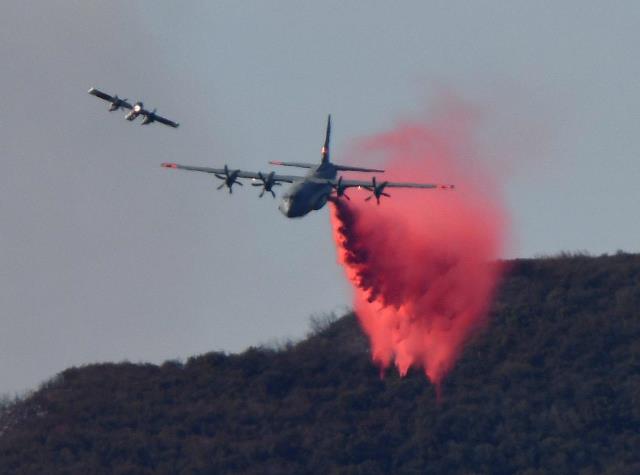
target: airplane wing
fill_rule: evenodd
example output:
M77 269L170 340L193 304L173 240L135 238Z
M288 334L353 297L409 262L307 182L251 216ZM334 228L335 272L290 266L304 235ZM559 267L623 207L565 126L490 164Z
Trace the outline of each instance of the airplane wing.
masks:
M383 181L376 183L371 181L357 180L350 180L338 178L339 179L325 180L323 181L335 187L340 186L345 189L353 187L372 188L376 186L380 186L384 184L384 188L407 188L430 189L447 189L451 190L456 189L454 185L423 183L403 182Z
M119 98L117 98L92 87L88 92L88 93L106 101L112 103L116 102L116 98L120 107L128 109L132 109L132 105L126 101Z
M269 175L269 173L261 172L253 172L231 169L202 167L176 164L177 163L162 163L161 166L167 168L177 169L202 172L223 176L227 173L233 173L237 171L237 178L255 179L259 180ZM291 183L305 179L304 177L296 176L273 174L273 182L282 182Z
M155 113L154 120L156 121L174 128L178 128L179 124L175 122L163 117L156 114Z
M148 117L150 122L159 122L174 128L178 128L179 124L166 118L159 115L155 111L149 111L144 108L142 108L137 112L142 116Z

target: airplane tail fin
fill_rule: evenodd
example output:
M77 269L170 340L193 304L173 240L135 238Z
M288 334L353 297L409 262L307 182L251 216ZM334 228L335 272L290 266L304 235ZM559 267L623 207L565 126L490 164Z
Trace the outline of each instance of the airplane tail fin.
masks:
M321 151L322 155L321 163L328 163L330 160L330 155L329 148L330 144L331 122L331 116L329 113L328 117L327 124L325 141Z
M321 151L321 164L329 163L330 159L329 147L330 143L331 123L331 115L328 116L326 134L325 141ZM317 163L288 162L286 162L275 160L271 160L269 164L282 166L286 166L302 168L308 168L308 169L317 167Z

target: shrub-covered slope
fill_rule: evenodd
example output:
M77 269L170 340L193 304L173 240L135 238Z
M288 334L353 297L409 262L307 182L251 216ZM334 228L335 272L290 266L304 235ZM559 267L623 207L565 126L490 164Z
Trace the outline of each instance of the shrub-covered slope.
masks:
M104 364L67 369L28 398L4 409L0 418L0 474L226 474L340 473L365 474L527 473L640 474L640 256L622 254L609 257L569 257L514 261L493 308L489 325L468 344L461 358L444 383L442 400L437 402L434 388L418 370L402 380L391 370L383 380L370 361L366 341L351 314L319 330L303 342L278 350L258 348L236 355L211 353L191 358L184 364L169 362L162 365Z

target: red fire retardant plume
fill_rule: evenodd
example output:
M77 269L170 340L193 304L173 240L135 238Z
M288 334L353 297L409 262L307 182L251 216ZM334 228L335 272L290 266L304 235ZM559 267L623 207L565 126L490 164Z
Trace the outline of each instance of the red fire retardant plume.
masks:
M500 268L496 262L504 242L505 216L493 182L486 172L479 171L479 158L474 151L471 134L474 118L462 108L455 107L435 121L404 123L392 131L368 138L360 143L352 159L365 164L373 157L380 159L388 172L377 176L378 183L387 180L455 184L455 190L410 190L386 189L392 198L382 197L379 207L374 200L363 202L369 191L352 189L346 191L352 200L336 199L332 207L332 223L339 259L354 289L354 306L362 327L370 339L373 360L384 370L393 362L403 376L412 367L422 367L429 379L439 388L443 378L453 366L471 332L483 324L500 276Z

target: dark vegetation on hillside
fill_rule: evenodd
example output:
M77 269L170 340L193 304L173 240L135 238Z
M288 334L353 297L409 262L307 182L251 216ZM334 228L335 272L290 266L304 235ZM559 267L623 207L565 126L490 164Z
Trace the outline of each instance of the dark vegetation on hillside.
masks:
M238 355L211 353L191 358L186 363L168 362L162 365L102 364L66 370L24 400L5 405L0 420L0 474L305 474L448 474L521 473L640 474L640 255L620 255L595 258L580 256L514 261L493 308L489 326L471 341L455 368L444 382L442 403L437 403L434 388L418 370L401 380L392 370L382 381L367 352L367 345L352 314L316 330L306 341L280 349L255 348Z

